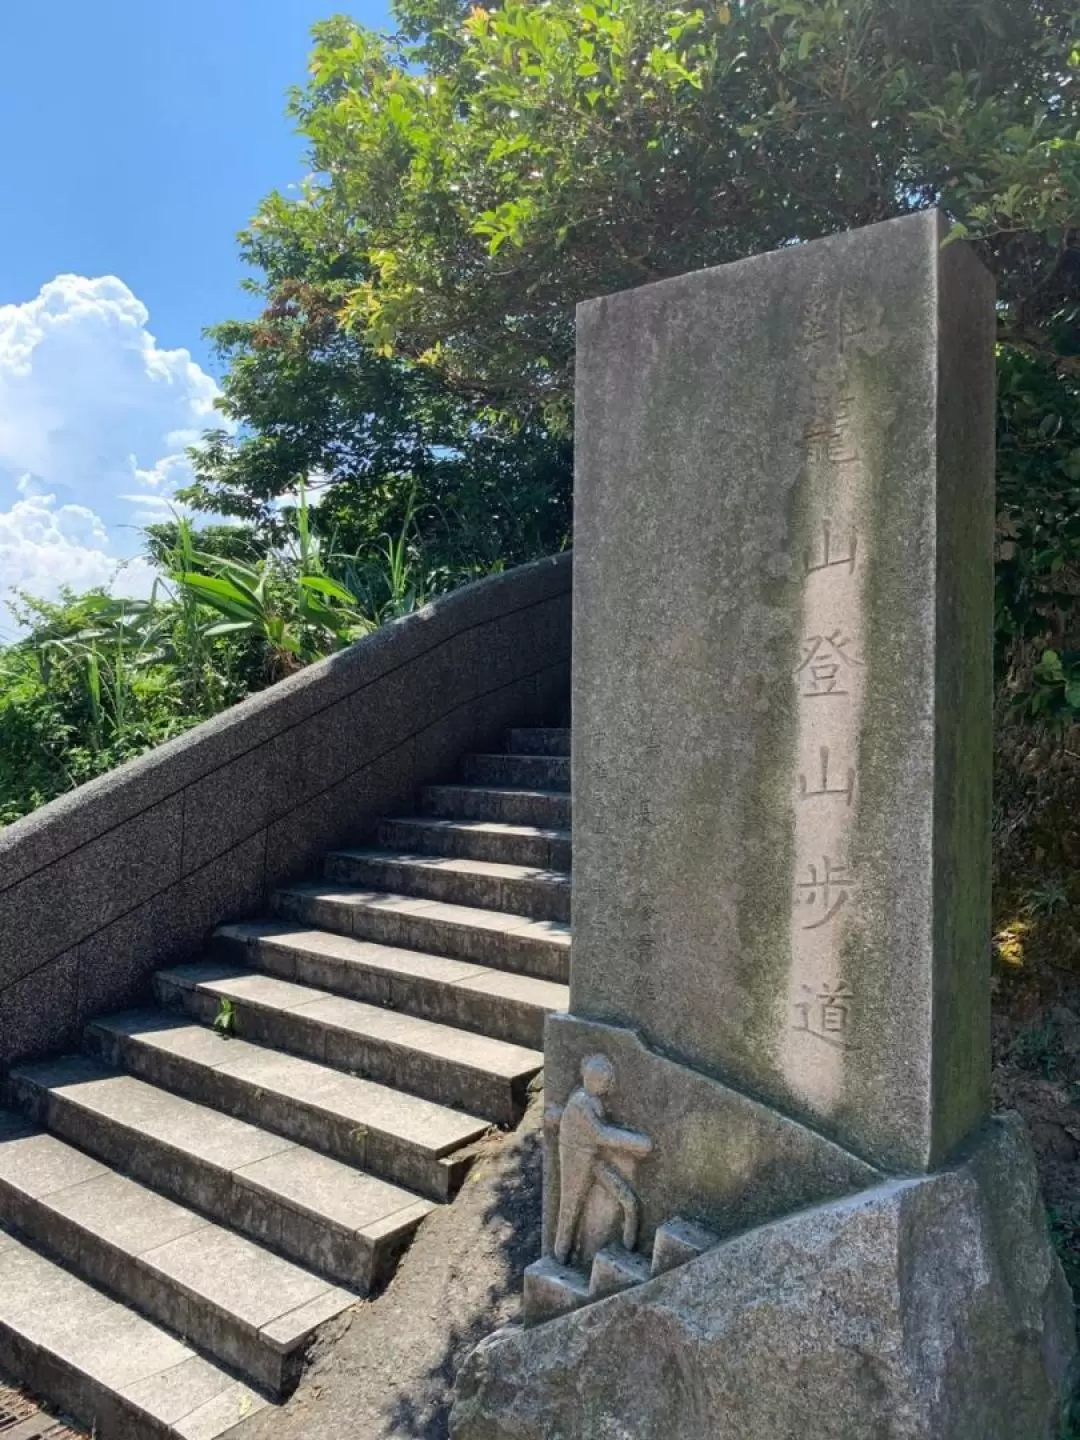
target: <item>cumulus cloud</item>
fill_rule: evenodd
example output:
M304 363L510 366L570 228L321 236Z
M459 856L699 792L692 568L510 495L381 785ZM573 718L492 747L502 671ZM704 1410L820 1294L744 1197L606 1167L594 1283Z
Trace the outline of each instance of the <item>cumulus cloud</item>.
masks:
M0 515L0 570L6 587L53 599L65 585L77 591L108 585L116 594L148 596L155 576L153 567L140 556L124 561L112 552L107 531L100 518L86 506L57 504L54 495L29 494ZM0 635L14 635L13 621L7 620L0 625Z
M13 586L52 597L63 583L79 588L108 583L127 593L145 593L152 573L144 561L132 560L139 547L138 525L165 516L170 495L191 478L184 450L207 427L221 422L213 407L218 387L184 349L164 349L148 329L148 309L119 278L60 275L43 286L37 297L22 304L0 305L0 596Z

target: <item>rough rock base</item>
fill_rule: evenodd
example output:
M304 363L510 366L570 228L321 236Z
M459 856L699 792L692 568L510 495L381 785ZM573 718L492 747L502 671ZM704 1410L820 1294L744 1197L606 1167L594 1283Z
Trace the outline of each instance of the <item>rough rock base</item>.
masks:
M454 1440L889 1440L1055 1440L1076 1346L1071 1295L1049 1243L1033 1158L1021 1121L1012 1116L990 1123L962 1164L928 1177L898 1180L754 1229L655 1279L529 1330L510 1328L494 1333L469 1356L459 1376L451 1429Z

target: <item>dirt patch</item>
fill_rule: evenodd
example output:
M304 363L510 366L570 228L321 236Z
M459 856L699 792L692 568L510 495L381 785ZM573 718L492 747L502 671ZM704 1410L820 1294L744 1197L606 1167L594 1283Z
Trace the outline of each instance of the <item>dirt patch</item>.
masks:
M298 1392L283 1408L256 1416L232 1433L240 1440L440 1440L447 1436L454 1378L463 1357L486 1333L518 1315L524 1267L540 1254L541 1096L537 1091L518 1130L487 1142L457 1200L426 1220L389 1287L380 1297L357 1308L344 1334L318 1354Z
M465 1354L487 1333L517 1316L524 1268L540 1252L541 1100L535 1094L525 1118L515 1133L489 1139L458 1199L426 1220L385 1294L357 1309L341 1338L328 1338L295 1396L282 1408L256 1416L233 1433L242 1440L446 1440L455 1374ZM1024 1002L1017 1015L1001 994L994 1022L995 1063L994 1084L995 1109L1019 1109L1032 1132L1056 1244L1075 1290L1080 1296L1080 1114L1076 1102L1080 1068L1080 988L1077 984L1074 1010L1061 994L1043 1011Z
M1054 1243L1074 1291L1080 1303L1080 1079L1080 984L1064 985L1062 997L1032 1013L1027 1005L1001 1009L994 1017L995 1066L993 1076L995 1109L1017 1109L1025 1119L1034 1145Z

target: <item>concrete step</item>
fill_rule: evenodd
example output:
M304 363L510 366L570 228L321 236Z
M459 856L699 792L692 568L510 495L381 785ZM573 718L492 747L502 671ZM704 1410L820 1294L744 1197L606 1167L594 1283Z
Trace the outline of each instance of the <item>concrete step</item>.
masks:
M186 1344L49 1259L11 1233L0 1229L0 1368L19 1375L31 1392L48 1395L53 1406L90 1429L98 1440L216 1440L269 1406L265 1397L197 1353Z
M448 903L502 911L534 918L569 922L571 889L569 873L504 863L455 857L428 856L364 848L333 851L326 858L324 870L327 880Z
M441 956L379 944L279 921L224 925L214 933L214 955L292 981L536 1049L542 1049L545 1017L551 1010L566 1010L570 996L566 986Z
M511 729L508 733L506 747L508 753L523 755L543 755L568 757L571 753L571 729L567 727L548 727L542 728Z
M282 887L273 893L272 906L276 917L355 938L461 959L562 984L569 983L570 926L564 922L532 919L481 908L315 882Z
M6 1115L0 1126L0 1221L78 1272L82 1277L198 1347L272 1395L285 1396L296 1385L307 1350L320 1327L351 1307L355 1296L124 1175L116 1173L56 1137L28 1126L20 1117Z
M20 1067L11 1074L11 1085L21 1109L28 1117L109 1165L335 1281L366 1295L390 1277L401 1253L434 1205L410 1192L294 1142L129 1075L115 1073L87 1056L70 1056L58 1061Z
M511 825L495 822L450 820L431 817L406 817L383 820L378 829L379 842L383 847L415 853L453 856L528 866L543 869L568 872L571 867L571 831L526 825Z
M488 1121L312 1061L228 1036L160 1010L141 1010L98 1019L88 1027L84 1038L88 1048L115 1068L126 1069L147 1080L373 1173L436 1201L446 1201L456 1193L471 1163L474 1146L490 1127Z
M508 787L518 787L541 791L570 792L570 758L546 755L477 754L464 757L461 769L462 778L471 784Z
M529 1081L543 1066L543 1053L501 1041L225 964L197 963L160 971L154 979L160 1001L209 1023L219 1015L223 1000L231 1003L236 1033L258 1044L265 1044L448 1104L457 1105L502 1124L515 1124L525 1106Z
M449 819L475 820L546 828L569 829L571 822L571 797L567 794L542 790L456 784L428 785L421 790L421 808L426 815Z

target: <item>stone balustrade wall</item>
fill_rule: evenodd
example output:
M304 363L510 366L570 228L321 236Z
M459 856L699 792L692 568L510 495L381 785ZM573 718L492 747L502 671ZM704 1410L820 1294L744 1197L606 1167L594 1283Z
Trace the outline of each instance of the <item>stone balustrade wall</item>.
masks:
M388 626L0 831L0 1070L18 1060L74 1044L84 1021L146 995L152 970L195 954L215 924L260 913L274 885L312 872L327 848L365 838L381 816L411 810L417 786L447 775L463 752L494 746L507 725L547 721L569 689L571 570L568 554L473 583Z

